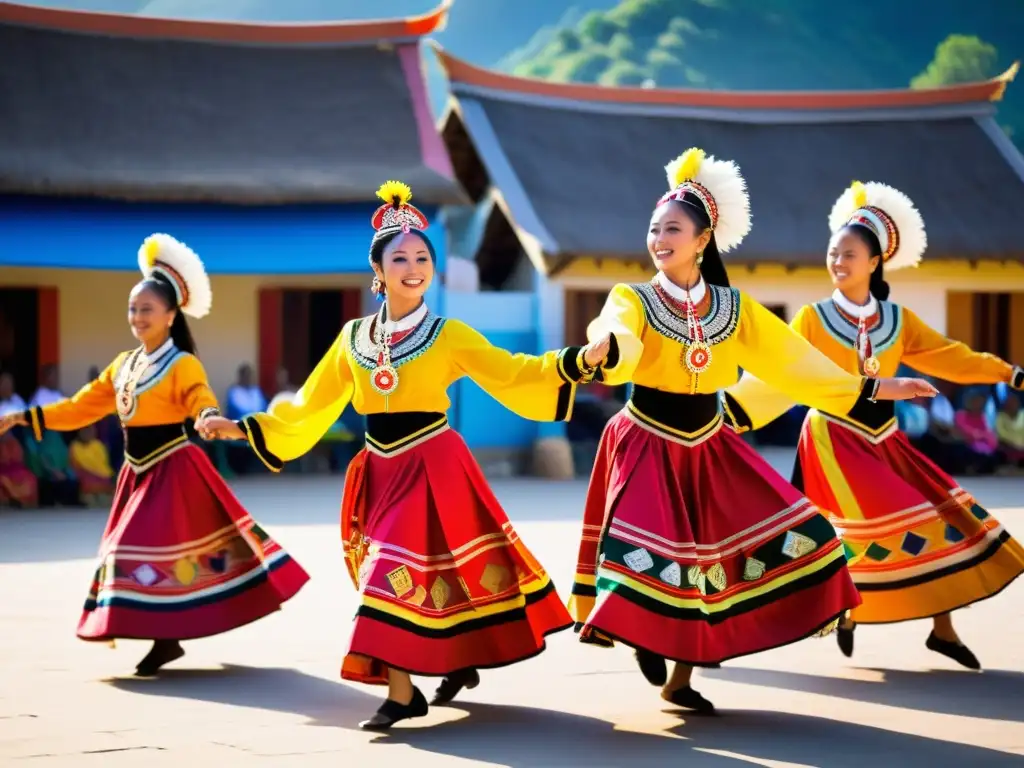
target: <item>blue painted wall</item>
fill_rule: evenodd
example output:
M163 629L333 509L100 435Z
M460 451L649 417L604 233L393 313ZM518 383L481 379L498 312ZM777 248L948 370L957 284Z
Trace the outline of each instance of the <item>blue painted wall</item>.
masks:
M355 204L262 206L136 203L39 197L0 196L0 266L44 267L116 270L135 269L135 255L142 241L153 232L165 232L190 245L200 256L211 274L294 274L368 272L367 253L373 230L369 220L377 206L371 202ZM428 233L437 251L439 271L445 269L447 236L433 206L421 207L432 223Z
M535 295L531 293L496 292L468 293L446 292L444 296L444 314L448 317L462 320L484 334L491 343L513 352L536 354L538 350L538 337L535 322ZM463 378L449 389L452 406L449 416L452 424L462 435L471 448L528 448L538 438L540 424L522 418L507 410L468 378Z
M538 436L538 423L521 418L501 405L470 379L464 378L448 389L452 402L452 422L471 448L517 448L530 446ZM484 333L490 342L512 352L534 353L536 346L536 335L531 332L491 332Z

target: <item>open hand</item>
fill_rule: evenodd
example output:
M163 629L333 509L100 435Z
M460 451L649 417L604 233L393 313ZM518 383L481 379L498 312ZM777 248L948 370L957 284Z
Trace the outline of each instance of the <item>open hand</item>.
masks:
M224 440L245 440L245 434L235 422L222 416L209 416L196 421L195 426L196 432L205 440L219 439Z
M611 338L610 334L606 333L586 346L584 350L584 360L589 367L595 368L606 360L610 348Z
M909 400L918 397L925 397L930 398L939 394L936 388L928 382L919 378L894 377L880 379L877 393L875 397L876 400Z
M0 435L4 434L15 426L27 426L27 422L21 412L12 412L0 418Z

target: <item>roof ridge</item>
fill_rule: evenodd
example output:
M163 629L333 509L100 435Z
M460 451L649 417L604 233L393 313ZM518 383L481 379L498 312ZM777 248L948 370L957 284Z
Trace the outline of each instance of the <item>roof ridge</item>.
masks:
M238 21L177 19L105 12L75 10L28 5L10 2L0 2L0 23L108 36L162 39L180 39L210 42L284 44L317 44L371 42L409 38L420 38L443 29L454 0L440 0L440 4L432 10L420 15L395 19L322 22L242 22Z
M748 110L785 110L860 109L951 105L1001 101L1009 82L1013 81L1019 70L1019 62L1015 62L1004 72L986 81L924 89L892 89L825 91L718 91L702 89L611 87L590 84L553 82L507 74L483 68L453 56L434 40L428 40L450 82L483 88L493 91L597 103L703 107Z

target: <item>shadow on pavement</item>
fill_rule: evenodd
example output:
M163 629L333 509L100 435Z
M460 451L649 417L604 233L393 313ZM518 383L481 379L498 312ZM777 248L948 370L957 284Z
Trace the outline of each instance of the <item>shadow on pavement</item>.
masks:
M293 669L253 667L238 665L224 665L218 669L186 670L167 669L157 678L141 679L132 677L107 679L106 683L114 688L140 695L180 698L307 716L313 725L354 729L360 721L366 719L381 705L382 695L371 695L339 682L334 682Z
M862 768L866 764L919 766L934 765L983 765L987 768L1022 765L1020 755L808 716L762 711L728 711L716 718L691 717L662 736L615 730L611 722L552 711L520 707L464 704L454 707L468 713L467 717L425 729L399 729L378 738L429 752L517 768L534 768L565 765L611 768L678 765L738 768L766 760L831 768Z
M1024 673L1007 670L989 670L981 673L945 670L915 671L884 669L871 669L885 678L880 682L826 677L794 672L736 667L702 671L705 677L770 688L810 693L874 704L941 714L1018 722L1024 722L1024 711L1020 706L1024 682Z

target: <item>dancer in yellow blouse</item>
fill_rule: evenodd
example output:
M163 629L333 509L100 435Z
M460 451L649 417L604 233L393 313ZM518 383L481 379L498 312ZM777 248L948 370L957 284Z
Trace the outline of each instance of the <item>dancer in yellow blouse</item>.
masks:
M864 601L840 626L837 638L844 655L852 655L855 623L887 623L932 617L934 626L926 647L973 669L981 668L976 656L958 639L949 612L998 593L1024 571L1024 550L972 496L913 447L897 427L893 404L873 401L847 413L822 406L808 414L802 431L795 479L812 501L830 515L843 540L851 572ZM1024 385L1024 372L993 355L978 353L930 328L913 311L888 301L889 289L883 272L918 265L926 246L925 222L906 195L884 184L855 182L837 201L828 220L833 233L825 263L836 290L829 299L801 308L791 326L843 369L872 377L894 374L901 363L923 373L963 384L1006 382L1019 391ZM749 374L728 393L742 427L759 428L787 410L793 402Z
M139 263L144 279L133 288L128 301L128 324L141 346L121 354L95 379L70 398L0 419L0 435L16 423L30 425L38 440L45 430L75 431L117 411L125 432L125 461L118 478L112 508L100 546L98 564L78 627L78 636L84 640L153 639L152 649L136 668L137 675L148 676L184 654L180 641L214 635L247 624L276 611L306 583L308 575L246 512L200 448L187 439L183 422L220 413L184 315L200 318L208 314L212 300L209 281L200 259L190 248L165 234L148 237L139 250Z
M689 685L693 666L716 666L725 660L781 646L830 629L843 613L859 602L840 544L827 520L732 430L724 429L719 390L736 382L739 366L754 371L801 400L844 413L869 400L935 394L929 384L916 380L875 380L849 374L824 357L756 301L731 287L720 253L738 245L751 227L746 186L735 163L708 158L693 148L667 167L670 191L656 204L646 243L659 273L650 283L616 286L587 334L594 339L612 334L611 352L596 376L611 385L633 382L631 401L605 428L590 485L571 605L583 642L607 645L617 639L634 648L641 671L669 703L703 712L713 712L713 705ZM678 662L669 679L666 658Z
M366 415L366 446L348 469L342 512L342 533L347 565L362 596L341 673L345 679L389 686L388 698L363 729L382 730L405 718L425 716L429 705L409 674L444 677L431 703L442 704L479 683L478 669L508 665L541 653L547 635L572 625L547 573L522 544L461 437L449 427L447 388L466 375L506 407L525 418L550 422L570 418L577 382L588 380L608 350L607 337L584 349L571 348L537 357L510 353L494 346L466 323L433 315L422 300L434 276L434 250L425 233L427 219L408 202L412 194L406 185L389 181L377 193L385 202L372 218L376 232L369 250L375 291L384 302L378 314L346 323L336 341L298 393L265 413L252 414L237 423L221 418L207 418L198 429L226 438L244 437L267 466L276 471L314 446L350 402L358 413Z

